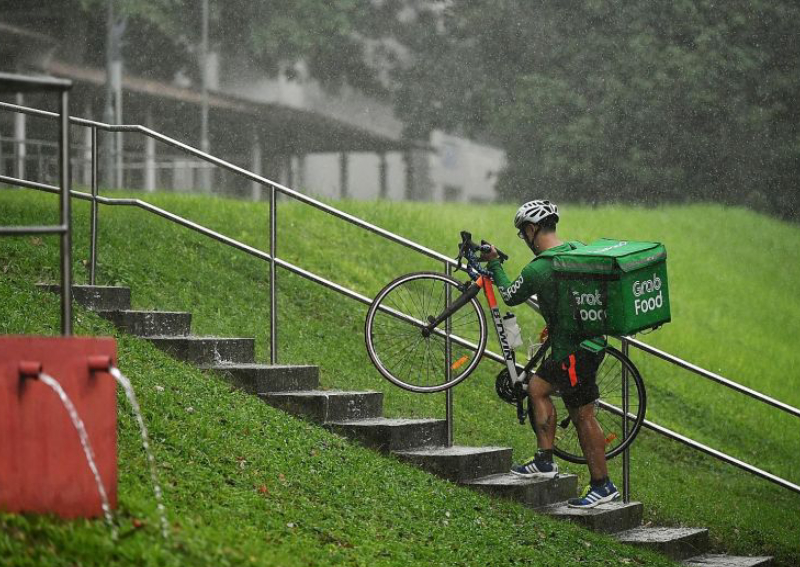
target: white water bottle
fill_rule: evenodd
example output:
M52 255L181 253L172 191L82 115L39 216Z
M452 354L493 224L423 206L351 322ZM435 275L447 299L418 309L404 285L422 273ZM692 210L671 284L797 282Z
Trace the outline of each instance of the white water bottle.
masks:
M502 321L508 343L511 349L515 349L523 345L523 341L520 328L515 317L512 313L508 313L504 316Z

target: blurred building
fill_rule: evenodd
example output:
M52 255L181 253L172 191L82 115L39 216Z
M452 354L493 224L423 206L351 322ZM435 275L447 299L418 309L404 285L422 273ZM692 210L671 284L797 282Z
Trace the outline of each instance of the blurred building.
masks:
M0 0L0 70L9 72L44 73L73 80L72 114L101 121L143 124L201 149L202 111L207 108L208 152L305 193L334 198L485 202L495 199L494 185L506 155L497 148L435 130L428 140L407 140L403 135L403 124L394 115L391 106L345 86L333 95L299 69L268 78L240 55L210 51L206 59L206 90L182 75L163 77L154 72L127 73L123 62L118 80L121 86L112 115L108 116L107 69L104 38L106 30L78 15L52 10L52 3L45 0L28 0L24 3ZM112 136L101 133L103 178L106 185L147 190L204 191L257 199L263 196L258 188L243 178L209 168L206 164L139 135ZM56 178L54 123L0 110L0 172L43 181ZM89 178L90 134L88 128L73 128L75 182L87 182ZM45 102L36 97L18 95L8 102L40 107ZM135 52L137 46L124 43L123 54Z

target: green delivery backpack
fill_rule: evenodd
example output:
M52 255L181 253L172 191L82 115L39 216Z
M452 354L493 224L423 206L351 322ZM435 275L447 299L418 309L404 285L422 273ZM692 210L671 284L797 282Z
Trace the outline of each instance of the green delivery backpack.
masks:
M591 337L601 335L630 335L640 331L658 327L671 320L666 263L666 248L660 243L600 239L585 246L553 255L553 264L558 292L558 319L561 332L580 337Z

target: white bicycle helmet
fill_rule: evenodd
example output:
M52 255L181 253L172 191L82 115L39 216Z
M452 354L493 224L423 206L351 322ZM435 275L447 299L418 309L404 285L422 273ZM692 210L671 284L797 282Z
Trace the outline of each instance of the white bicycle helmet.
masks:
M557 223L559 219L558 207L554 204L547 200L535 200L527 202L520 207L516 213L514 220L514 224L517 229L521 229L522 225L527 222L537 224L547 217L554 216Z

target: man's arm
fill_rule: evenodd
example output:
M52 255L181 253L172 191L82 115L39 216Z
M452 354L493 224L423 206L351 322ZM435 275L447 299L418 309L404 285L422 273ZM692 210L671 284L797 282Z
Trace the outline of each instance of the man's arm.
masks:
M493 279L506 305L513 306L523 303L533 295L537 293L538 284L537 271L530 262L522 271L518 278L513 282L511 282L504 270L500 261L496 259L488 261L487 268L492 273Z

